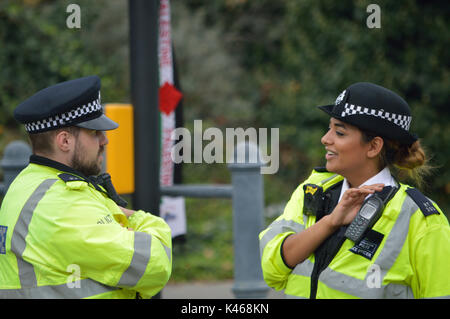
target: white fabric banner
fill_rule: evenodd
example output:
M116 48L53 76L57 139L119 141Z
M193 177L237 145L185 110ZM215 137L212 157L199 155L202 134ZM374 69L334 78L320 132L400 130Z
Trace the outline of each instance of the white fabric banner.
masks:
M160 88L167 87L174 85L173 72L172 43L171 35L170 6L169 0L161 0L159 12L159 70ZM170 137L172 132L175 128L175 109L167 111L171 113L161 112L161 141L160 182L161 186L173 186L174 164L171 158L171 152L174 142ZM160 207L160 215L168 224L171 228L172 232L172 238L186 233L185 201L183 197L174 197L162 196Z

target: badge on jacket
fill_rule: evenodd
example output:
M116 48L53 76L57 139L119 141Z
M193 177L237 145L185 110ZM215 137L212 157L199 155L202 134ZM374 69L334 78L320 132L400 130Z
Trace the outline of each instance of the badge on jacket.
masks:
M383 239L384 235L372 229L370 229L365 236L359 243L354 245L350 250L350 251L363 257L369 260L371 260L375 254Z
M433 214L440 214L439 212L433 204L430 199L429 199L418 190L415 188L409 188L405 191L418 206L422 212L425 217L426 217Z

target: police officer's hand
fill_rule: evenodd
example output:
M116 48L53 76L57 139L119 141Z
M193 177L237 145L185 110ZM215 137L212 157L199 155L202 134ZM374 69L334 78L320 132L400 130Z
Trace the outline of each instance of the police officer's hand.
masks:
M133 210L129 210L131 209L124 208L120 206L119 207L126 216L129 217L133 214L136 212Z
M381 191L384 185L382 184L374 184L357 188L351 188L345 191L341 200L330 215L326 215L316 223L304 230L295 234L289 235L283 243L282 249L284 260L288 266L293 268L297 264L302 262L315 251L320 244L342 225L348 224L354 219L366 196L377 191Z
M341 200L330 215L330 221L334 227L339 227L351 223L355 217L361 206L366 196L382 190L385 184L373 184L371 185L367 185L360 188L350 188L344 192Z

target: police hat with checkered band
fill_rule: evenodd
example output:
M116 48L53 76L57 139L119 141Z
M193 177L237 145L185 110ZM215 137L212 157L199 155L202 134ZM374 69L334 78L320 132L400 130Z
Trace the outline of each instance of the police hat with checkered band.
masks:
M417 136L409 132L412 117L409 106L405 100L395 93L385 88L378 85L366 82L360 82L351 85L340 94L333 105L319 106L319 108L331 116L342 121L353 125L367 132L392 140L400 142L401 144L410 145L417 140Z
M104 115L100 100L100 89L101 85L99 76L89 76L59 83L41 90L17 106L14 112L14 116L20 123L25 124L25 128L28 133L33 134L70 126L76 126L84 128L102 131L116 129L119 125Z

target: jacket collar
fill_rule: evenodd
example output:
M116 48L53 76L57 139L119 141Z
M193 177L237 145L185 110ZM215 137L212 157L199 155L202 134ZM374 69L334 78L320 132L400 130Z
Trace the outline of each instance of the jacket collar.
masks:
M398 187L398 185L391 173L388 167L387 166L377 174L373 176L366 181L358 187L360 187L365 185L369 185L377 183L381 183L385 185L386 186ZM343 184L340 195L339 200L340 201L345 191L350 188L347 179L344 178Z
M78 171L66 165L48 158L33 154L30 158L29 162L35 164L41 165L53 168L61 171L64 172L76 175L82 178L87 181L89 181L89 180L85 175Z

